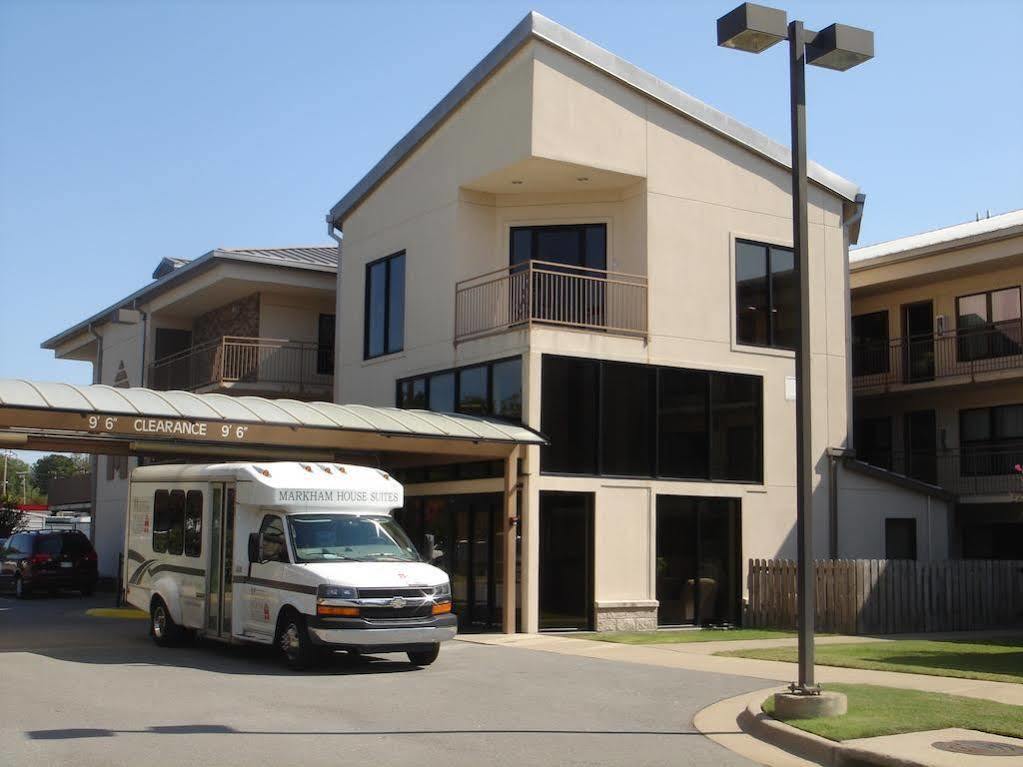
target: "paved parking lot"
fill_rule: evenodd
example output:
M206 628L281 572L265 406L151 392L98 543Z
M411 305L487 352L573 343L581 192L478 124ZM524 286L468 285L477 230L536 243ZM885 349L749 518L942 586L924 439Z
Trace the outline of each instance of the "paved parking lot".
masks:
M750 764L697 733L690 724L696 711L716 700L764 687L762 680L652 667L461 642L448 643L434 667L414 670L397 654L370 661L340 656L326 669L302 673L290 672L261 648L234 648L205 644L173 649L158 649L146 636L146 622L88 617L85 608L109 604L110 596L86 600L71 595L20 602L0 596L0 735L5 763L20 765L196 765L327 764L432 765L729 765Z

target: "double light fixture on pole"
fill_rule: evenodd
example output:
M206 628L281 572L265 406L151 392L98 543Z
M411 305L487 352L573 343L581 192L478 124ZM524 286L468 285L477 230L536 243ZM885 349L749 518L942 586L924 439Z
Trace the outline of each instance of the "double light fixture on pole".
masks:
M814 590L812 512L814 457L811 451L811 376L809 312L810 298L808 243L805 96L805 63L842 72L874 57L873 32L841 24L833 24L818 32L805 29L802 21L789 22L785 11L745 2L717 21L718 45L758 54L782 40L789 40L790 58L791 153L793 230L793 245L800 283L799 320L800 338L796 354L797 414L797 599L799 667L798 680L789 687L795 693L816 694L821 691L814 679Z

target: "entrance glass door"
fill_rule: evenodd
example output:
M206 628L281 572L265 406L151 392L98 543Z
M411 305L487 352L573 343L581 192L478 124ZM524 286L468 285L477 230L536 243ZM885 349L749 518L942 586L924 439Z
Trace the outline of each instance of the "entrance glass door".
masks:
M539 629L590 629L592 625L593 599L593 493L540 492Z
M494 533L500 529L502 494L470 494L464 495L407 497L404 508L395 512L395 517L417 545L424 560L444 570L451 579L454 612L458 615L460 631L487 631L500 629L502 618L499 601L501 575L496 549L502 538Z
M206 622L207 633L213 636L230 636L232 625L232 602L233 590L232 579L233 557L235 488L221 483L215 483L212 487L210 504L211 536L207 577Z
M656 587L659 625L739 623L741 571L741 522L740 503L739 499L674 496L661 495L657 498L656 563Z
M909 383L933 380L935 372L935 357L933 327L933 309L932 302L928 300L903 306L904 366L904 382Z

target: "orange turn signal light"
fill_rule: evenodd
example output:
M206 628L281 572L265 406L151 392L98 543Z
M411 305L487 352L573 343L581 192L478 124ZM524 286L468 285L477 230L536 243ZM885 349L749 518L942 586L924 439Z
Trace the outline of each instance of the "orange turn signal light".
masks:
M327 616L359 617L361 608L352 606L336 606L317 604L317 614Z
M435 603L432 607L432 614L435 615L450 613L452 609L452 602L444 602L442 603Z

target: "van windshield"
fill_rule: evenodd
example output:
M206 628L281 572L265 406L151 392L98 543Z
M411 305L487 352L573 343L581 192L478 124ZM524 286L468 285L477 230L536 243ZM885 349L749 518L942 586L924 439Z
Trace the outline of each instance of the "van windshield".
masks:
M299 562L356 561L421 561L418 553L400 526L390 516L363 516L332 514L317 514L313 515L288 515L287 519L296 557Z

